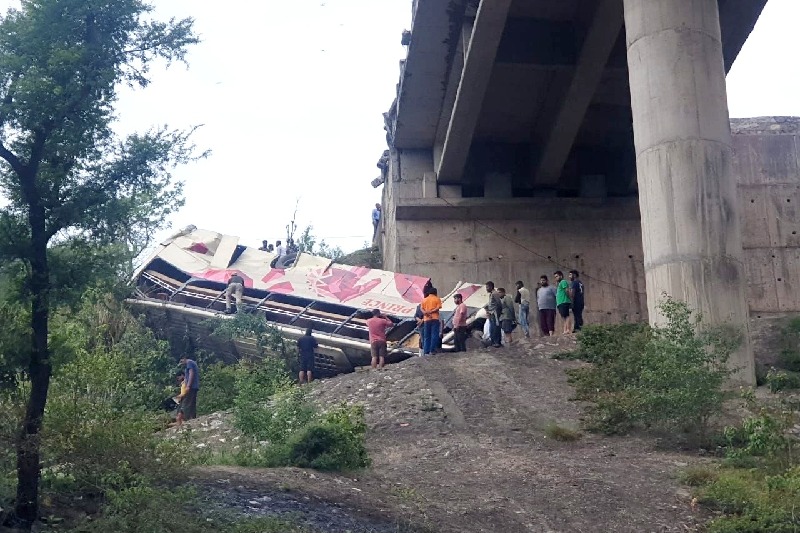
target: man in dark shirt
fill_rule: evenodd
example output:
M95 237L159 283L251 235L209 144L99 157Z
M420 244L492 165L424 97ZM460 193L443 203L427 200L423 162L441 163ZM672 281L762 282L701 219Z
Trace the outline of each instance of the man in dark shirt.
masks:
M579 274L577 270L572 270L568 273L570 285L569 291L572 302L572 308L574 320L574 332L580 331L583 325L583 312L585 304L584 299L584 286L581 280L579 280Z
M297 340L300 362L299 381L300 384L313 381L314 363L314 359L315 349L319 346L316 340L312 335L312 328L308 327L305 332L305 335L301 337Z
M180 408L184 416L183 420L190 420L196 418L196 407L197 395L199 388L199 367L195 361L185 356L180 359L180 364L184 366L184 382L187 388L187 392L182 398Z
M242 299L244 287L244 278L237 272L230 277L228 283L225 293L226 301L226 306L225 313L230 314L233 312L231 308L232 300L235 296L236 304L236 312L238 312L241 308Z

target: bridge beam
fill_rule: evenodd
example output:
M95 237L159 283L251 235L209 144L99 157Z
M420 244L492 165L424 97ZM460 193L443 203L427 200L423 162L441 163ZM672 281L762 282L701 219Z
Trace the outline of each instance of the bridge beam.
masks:
M533 173L534 186L553 186L558 182L563 169L604 72L615 43L619 37L623 21L623 9L621 0L602 0L597 7L584 40L576 67L567 90L561 97L557 112L549 125L545 142L538 152L539 158L534 158Z
M461 181L475 130L481 111L493 68L497 51L505 26L512 0L481 0L474 24L453 108L440 158L434 162L439 181L453 183Z

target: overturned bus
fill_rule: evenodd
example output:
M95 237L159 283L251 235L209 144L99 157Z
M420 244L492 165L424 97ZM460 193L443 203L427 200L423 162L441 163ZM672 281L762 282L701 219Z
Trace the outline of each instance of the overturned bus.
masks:
M245 280L245 286L241 312L252 313L263 318L286 338L299 338L309 326L319 345L315 355L316 373L322 377L353 371L354 367L370 364L370 350L366 321L377 308L395 323L387 333L389 348L387 363L397 362L417 353L419 340L414 314L429 278L336 263L326 258L301 253L291 258L277 258L275 253L241 245L238 238L190 226L164 241L134 275L135 290L128 302L146 315L148 323L161 338L190 342L231 362L243 357L256 356L260 351L254 339L222 340L212 335L211 318L230 319L234 317L225 314L225 289L231 276L237 273ZM480 284L461 282L447 294L440 293L443 303L442 317L445 324L444 350L452 349L452 294L461 293L469 309L470 321L477 326L481 319L486 296Z

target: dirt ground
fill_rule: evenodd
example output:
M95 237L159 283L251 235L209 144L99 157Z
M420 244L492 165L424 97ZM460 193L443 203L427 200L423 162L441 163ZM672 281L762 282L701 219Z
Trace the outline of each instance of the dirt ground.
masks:
M378 372L358 372L315 383L313 395L323 405L342 401L363 403L367 408L368 446L374 465L369 469L350 476L291 469L250 469L234 467L205 467L195 472L199 481L213 487L230 486L256 494L287 493L318 505L332 505L373 524L396 524L395 531L477 532L691 532L707 518L691 510L689 492L676 481L677 472L699 457L658 450L653 439L642 437L613 438L587 434L575 442L560 442L547 437L546 426L553 424L576 429L580 427L581 407L571 400L572 391L564 371L579 364L551 359L553 353L572 348L573 339L527 339L510 348L483 349L461 354L445 354L427 358L415 358ZM376 525L352 531L385 530Z

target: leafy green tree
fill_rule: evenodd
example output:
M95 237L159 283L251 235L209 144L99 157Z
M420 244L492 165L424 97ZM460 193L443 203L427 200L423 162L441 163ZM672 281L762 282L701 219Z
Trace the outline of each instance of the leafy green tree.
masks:
M79 284L97 264L109 264L101 257L112 249L121 254L132 254L144 247L171 213L182 205L182 186L173 183L170 170L199 156L190 141L191 131L173 131L163 127L122 139L111 130L119 86L146 86L153 61L184 61L187 47L197 42L192 19L157 21L151 17L153 6L142 0L23 0L20 9L9 10L0 22L0 193L9 201L0 211L0 264L20 264L22 273L21 294L30 312L30 345L24 357L31 391L17 444L18 483L15 516L22 527L30 527L38 513L38 487L40 472L40 434L51 374L48 332L50 313L65 278Z
M297 241L298 248L300 252L328 258L334 260L338 259L345 255L344 251L338 246L334 247L326 243L324 239L320 240L313 234L313 225L308 225L302 232Z

